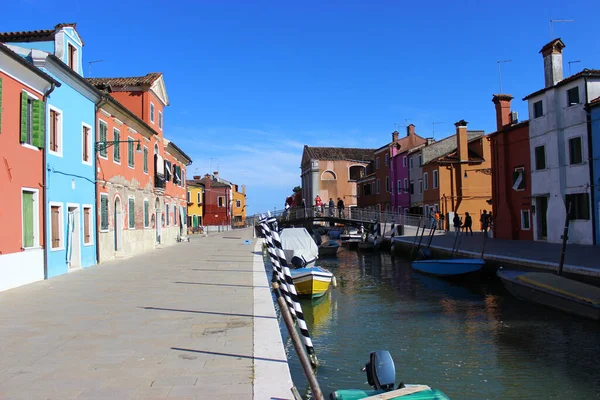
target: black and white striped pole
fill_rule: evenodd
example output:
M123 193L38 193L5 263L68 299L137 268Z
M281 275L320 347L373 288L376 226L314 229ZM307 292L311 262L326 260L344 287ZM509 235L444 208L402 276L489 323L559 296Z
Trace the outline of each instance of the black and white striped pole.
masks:
M266 222L270 229L272 240L274 246L282 268L291 299L296 315L297 321L305 346L307 352L313 367L318 367L318 360L315 352L302 309L291 275L283 250L279 234L276 228L274 229L276 222L275 218L269 218Z

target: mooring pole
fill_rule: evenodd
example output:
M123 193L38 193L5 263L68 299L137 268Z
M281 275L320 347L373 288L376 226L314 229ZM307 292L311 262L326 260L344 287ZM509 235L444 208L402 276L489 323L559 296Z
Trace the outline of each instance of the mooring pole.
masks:
M295 328L294 323L287 307L287 305L280 291L280 286L278 282L272 282L272 287L276 294L278 304L289 334L302 367L305 375L311 388L313 398L317 400L323 400L324 398L308 357L304 349L298 333Z
M568 239L569 223L570 219L571 207L572 203L570 201L567 208L567 213L566 215L562 241L561 252L558 270L556 275L562 275L565 256L566 254L566 246Z

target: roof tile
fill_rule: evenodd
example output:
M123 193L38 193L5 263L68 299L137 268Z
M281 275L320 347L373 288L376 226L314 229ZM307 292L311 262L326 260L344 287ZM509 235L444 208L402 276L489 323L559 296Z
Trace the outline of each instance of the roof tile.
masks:
M87 78L87 81L92 85L100 88L108 86L112 88L120 88L130 86L149 86L153 84L156 80L162 76L162 73L155 72L149 73L144 76L132 77L101 78Z
M368 162L373 158L373 153L376 149L349 148L331 147L310 147L305 145L304 149L310 159L325 160L346 160Z

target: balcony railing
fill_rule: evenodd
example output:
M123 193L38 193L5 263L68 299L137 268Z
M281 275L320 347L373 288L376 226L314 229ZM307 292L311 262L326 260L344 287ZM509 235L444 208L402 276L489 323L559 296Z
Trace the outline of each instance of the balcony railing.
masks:
M155 175L154 182L154 187L160 189L165 189L166 187L166 181L165 179L160 177L157 175Z

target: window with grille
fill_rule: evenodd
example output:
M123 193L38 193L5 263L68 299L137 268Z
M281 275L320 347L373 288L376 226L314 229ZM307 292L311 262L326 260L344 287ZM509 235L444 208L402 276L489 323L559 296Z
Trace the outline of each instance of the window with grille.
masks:
M129 198L128 201L128 227L131 229L135 228L135 202L134 198Z
M108 204L108 195L104 194L100 194L100 229L103 230L108 230L109 226L108 215L109 217Z

